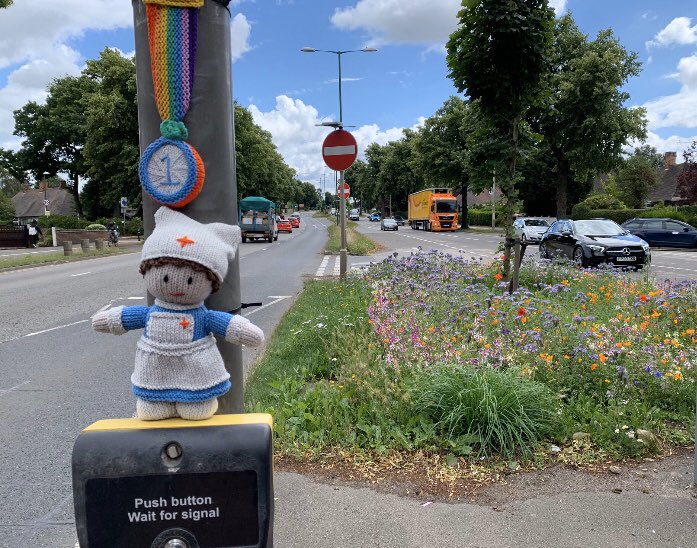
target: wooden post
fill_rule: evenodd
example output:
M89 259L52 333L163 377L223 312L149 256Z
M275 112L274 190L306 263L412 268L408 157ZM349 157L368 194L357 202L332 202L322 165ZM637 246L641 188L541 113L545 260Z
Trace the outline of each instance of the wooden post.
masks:
M73 252L72 241L64 241L62 244L63 248L64 256L69 256L73 255Z
M83 239L81 240L81 244L82 252L84 253L88 253L90 250L90 243L89 239Z

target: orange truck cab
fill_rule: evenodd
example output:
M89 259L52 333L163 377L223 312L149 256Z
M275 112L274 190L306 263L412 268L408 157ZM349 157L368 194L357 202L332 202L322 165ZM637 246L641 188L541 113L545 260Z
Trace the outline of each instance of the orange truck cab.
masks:
M408 222L412 229L421 229L429 231L453 231L458 229L457 201L450 189L432 188L410 194L408 201Z

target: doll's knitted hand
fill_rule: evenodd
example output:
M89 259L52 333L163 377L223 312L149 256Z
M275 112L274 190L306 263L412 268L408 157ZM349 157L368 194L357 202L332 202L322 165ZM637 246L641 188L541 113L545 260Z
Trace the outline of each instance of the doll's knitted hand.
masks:
M98 312L91 317L93 330L104 333L111 333L116 335L120 335L126 332L121 321L121 316L124 306L121 306Z
M262 330L247 319L239 315L233 315L227 328L225 338L229 342L256 347L260 346L264 341L264 335Z

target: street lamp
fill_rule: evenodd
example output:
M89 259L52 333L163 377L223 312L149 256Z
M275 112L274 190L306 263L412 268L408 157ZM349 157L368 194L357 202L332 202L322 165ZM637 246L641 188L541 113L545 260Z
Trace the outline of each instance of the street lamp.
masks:
M340 276L343 280L346 276L347 266L347 249L346 226L346 199L344 196L344 172L340 171L339 176L337 191L340 196L340 210L339 212L341 224L340 230L341 236L340 265ZM359 50L322 50L310 47L303 47L300 51L306 53L324 52L337 55L338 63L339 114L339 123L324 123L321 125L328 125L339 129L343 128L342 86L341 65L341 57L343 54L355 52L373 53L379 51L375 48L371 47L365 47Z

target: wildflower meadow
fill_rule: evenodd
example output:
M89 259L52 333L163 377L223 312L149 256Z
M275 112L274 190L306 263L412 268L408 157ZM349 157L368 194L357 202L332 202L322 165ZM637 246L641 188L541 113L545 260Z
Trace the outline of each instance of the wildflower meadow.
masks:
M308 452L337 448L362 451L415 450L441 451L461 456L530 456L566 447L602 458L635 457L694 441L697 304L696 282L655 282L648 276L608 270L582 270L566 264L532 261L522 265L519 290L509 295L498 264L433 252L388 259L343 284L337 281L309 282L303 295L284 320L249 385L248 407L274 413L280 448L287 452Z

